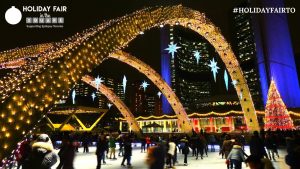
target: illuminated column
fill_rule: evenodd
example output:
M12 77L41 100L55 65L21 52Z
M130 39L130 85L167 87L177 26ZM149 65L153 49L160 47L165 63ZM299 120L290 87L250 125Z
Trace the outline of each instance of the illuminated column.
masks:
M169 39L170 36L169 35L168 27L165 27L160 29L160 35L161 53L161 75L165 82L170 86L172 86L171 77L171 69L170 65L171 59L170 55L169 55L167 50L165 50L166 46L168 46L170 40ZM164 114L169 114L172 112L171 107L168 101L165 96L162 96L162 110Z
M258 64L260 75L260 80L262 84L263 95L264 103L266 106L268 87L272 78L273 78L277 85L280 94L287 107L291 108L296 107L300 107L300 93L298 77L297 72L291 40L288 24L287 15L284 13L268 13L264 14L260 14L254 15L255 19L253 19L255 31L255 38L258 57ZM283 0L262 0L261 3L262 7L266 7L283 8L285 7Z

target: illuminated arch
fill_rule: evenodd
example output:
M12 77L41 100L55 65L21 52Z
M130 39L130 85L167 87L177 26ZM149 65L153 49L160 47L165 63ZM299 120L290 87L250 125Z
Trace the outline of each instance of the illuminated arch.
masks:
M108 56L111 58L117 59L118 60L129 65L130 66L136 69L140 72L142 73L150 79L159 89L166 98L170 104L178 118L178 124L180 127L181 131L186 131L191 132L192 130L192 126L186 113L185 110L180 101L172 89L161 77L157 72L148 65L143 62L135 57L125 52L121 51L118 51Z
M110 102L111 102L116 106L123 116L134 133L140 134L141 132L140 128L137 121L136 121L134 116L129 109L124 103L116 94L103 84L100 84L98 89L97 88L96 84L94 82L94 78L91 77L87 75L83 77L82 76L82 81L90 85L100 91L101 93L107 97Z
M46 111L59 99L64 95L66 95L76 82L98 65L110 54L125 47L136 37L142 32L154 27L158 27L162 24L179 25L192 29L209 41L216 50L225 64L227 68L232 80L237 80L236 90L238 95L242 94L243 98L240 98L241 106L244 113L247 126L249 130L258 130L259 128L255 110L249 90L238 62L230 46L221 34L220 30L216 27L206 18L205 14L180 6L160 7L147 8L133 13L117 19L106 22L102 28L96 27L94 33L74 45L70 48L63 50L56 59L44 63L43 69L39 69L29 76L26 80L21 82L17 81L13 83L20 86L9 93L0 107L0 159L9 154L16 143L17 140L23 137L25 133L33 127L32 122L36 122L42 112ZM10 85L1 91L8 90L15 85Z

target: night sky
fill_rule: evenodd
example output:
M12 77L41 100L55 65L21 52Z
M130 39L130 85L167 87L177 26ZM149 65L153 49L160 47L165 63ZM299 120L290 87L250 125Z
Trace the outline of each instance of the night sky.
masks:
M180 4L206 13L206 15L215 25L219 27L227 40L232 43L231 39L232 33L229 26L231 22L229 17L232 11L232 8L241 4L242 0L181 0L183 1L175 0L104 0L73 1L69 0L28 0L0 0L0 9L2 16L0 20L0 34L1 40L0 51L34 44L59 41L85 29L98 24L105 20L107 20L125 15L147 6L166 5L176 5ZM5 21L4 16L5 11L11 6L15 6L20 9L24 6L30 6L28 5L40 6L50 5L67 5L67 13L53 13L56 15L65 17L65 21L64 28L46 29L26 28L24 17L29 16L39 15L39 13L23 13L23 20L17 25L11 26ZM138 57L158 71L160 71L160 54L159 29L152 29L130 43L129 47L125 50L133 54ZM119 63L116 61L106 61L95 71L111 76L118 76L121 78L124 74L135 74L135 78L139 79L143 77L127 66ZM300 53L300 28L299 24L300 12L296 11L296 14L288 14L292 40L296 53ZM287 0L285 5L294 7L300 10L299 0ZM113 70L117 66L118 70ZM111 67L112 63L116 66Z

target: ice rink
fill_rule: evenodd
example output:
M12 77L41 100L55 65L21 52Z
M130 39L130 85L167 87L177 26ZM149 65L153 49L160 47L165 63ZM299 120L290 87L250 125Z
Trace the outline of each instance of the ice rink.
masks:
M208 157L205 156L202 161L200 158L197 161L190 153L188 157L188 166L183 166L183 155L178 153L178 162L175 166L175 168L180 169L188 168L191 169L197 169L201 168L210 169L226 169L225 159L222 159L218 152L219 152L218 147L216 147L216 152L208 152ZM95 152L96 148L94 147L89 147L90 153L83 153L83 149L79 147L79 152L77 153L74 161L74 165L75 169L95 169L97 165ZM145 163L146 153L141 153L139 147L133 147L133 153L131 162L133 168L140 169L147 169L147 165ZM106 164L102 165L102 169L114 169L127 168L121 166L122 157L117 156L117 160L106 159ZM272 161L276 169L289 169L289 167L285 164L284 159L286 153L283 149L279 151L279 159L276 159L276 161ZM245 152L250 155L248 146L245 147ZM243 162L243 169L249 168ZM51 168L55 169L58 164ZM115 154L118 155L118 149Z

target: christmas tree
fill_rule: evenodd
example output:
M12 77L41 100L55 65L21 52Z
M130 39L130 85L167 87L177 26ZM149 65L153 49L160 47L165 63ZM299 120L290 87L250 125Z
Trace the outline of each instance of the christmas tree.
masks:
M268 98L265 110L265 130L269 130L274 131L278 129L281 130L287 130L294 129L293 121L292 120L284 103L276 87L274 80L272 80L270 86L268 93Z

